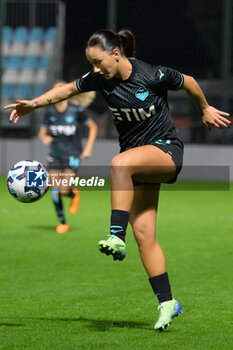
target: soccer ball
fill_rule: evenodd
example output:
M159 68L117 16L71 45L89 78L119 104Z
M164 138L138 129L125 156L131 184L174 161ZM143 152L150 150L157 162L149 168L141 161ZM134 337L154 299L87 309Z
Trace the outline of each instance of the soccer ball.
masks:
M48 189L48 184L49 176L47 171L42 164L37 161L33 160L24 160L17 163L12 167L8 173L7 178L7 186L10 193L15 199L21 202L27 203L31 203L36 201L44 196Z

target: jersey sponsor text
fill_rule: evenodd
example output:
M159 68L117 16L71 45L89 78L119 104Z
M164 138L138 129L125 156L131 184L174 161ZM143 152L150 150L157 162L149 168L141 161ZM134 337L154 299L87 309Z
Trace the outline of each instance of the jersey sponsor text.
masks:
M156 114L155 106L153 105L151 105L148 109L138 108L140 109L130 108L113 108L109 107L112 112L113 115L115 120L123 121L127 121L132 122L136 120L137 121L141 121L151 117L151 116Z

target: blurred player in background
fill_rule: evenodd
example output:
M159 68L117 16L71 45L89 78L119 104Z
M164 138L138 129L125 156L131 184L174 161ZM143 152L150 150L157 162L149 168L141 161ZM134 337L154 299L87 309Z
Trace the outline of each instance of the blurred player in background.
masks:
M77 96L70 101L65 100L55 105L49 106L46 110L43 121L40 127L39 133L39 137L43 144L50 145L49 154L47 160L47 167L49 171L50 181L53 185L51 190L53 203L55 207L56 213L60 223L56 228L57 233L62 234L68 232L70 228L66 222L64 212L62 200L63 195L71 198L69 210L71 214L76 214L79 207L79 199L80 195L78 189L71 188L69 182L70 178L75 176L80 164L80 160L91 157L92 151L96 137L97 131L97 124L87 116L83 107L87 107L91 103L95 96L95 92L89 92L79 96ZM82 150L80 125L86 125L89 130L89 135L84 150ZM63 82L58 82L53 87L59 87L65 84ZM67 180L68 185L63 184L63 180Z
M159 317L154 328L161 331L169 325L174 317L182 311L181 304L173 298L167 272L165 255L156 238L156 223L160 183L174 183L182 167L183 157L183 143L179 138L170 115L167 98L168 90L184 89L199 109L204 124L209 130L213 127L221 128L230 126L230 122L227 118L229 114L216 109L208 104L203 93L195 79L170 68L159 65L154 66L133 58L135 51L135 43L134 36L130 31L126 30L116 33L109 30L102 30L93 34L87 42L86 51L87 58L93 66L92 70L76 81L51 90L41 96L30 101L24 100L5 107L5 109L13 108L10 118L10 122L17 122L22 115L27 114L40 107L66 99L83 92L99 90L112 111L116 127L119 134L120 153L112 159L111 185L112 183L111 200L112 207L110 233L106 238L99 242L99 247L102 252L119 260L125 259L126 253L125 240L126 230L129 220L138 246L141 259L153 290L159 301Z

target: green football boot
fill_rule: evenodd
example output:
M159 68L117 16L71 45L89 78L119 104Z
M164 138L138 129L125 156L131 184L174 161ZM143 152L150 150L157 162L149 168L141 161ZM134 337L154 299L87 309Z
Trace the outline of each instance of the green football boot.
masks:
M123 241L115 235L114 234L110 234L106 236L106 240L101 240L98 244L99 248L101 253L105 253L107 255L112 255L114 260L122 260L125 258L126 254L126 247L124 241Z
M154 327L154 329L161 332L162 331L168 327L171 323L172 319L177 316L182 312L182 308L181 304L174 299L168 301L160 303L158 309L160 313L159 312L159 317Z

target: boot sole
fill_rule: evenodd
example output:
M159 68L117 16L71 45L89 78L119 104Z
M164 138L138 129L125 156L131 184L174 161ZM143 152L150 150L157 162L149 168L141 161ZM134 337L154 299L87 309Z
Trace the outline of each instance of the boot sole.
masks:
M126 254L125 255L120 252L115 250L111 247L106 244L102 243L100 245L99 243L99 248L100 252L106 254L108 257L108 255L112 255L114 260L118 260L121 261L125 258Z

